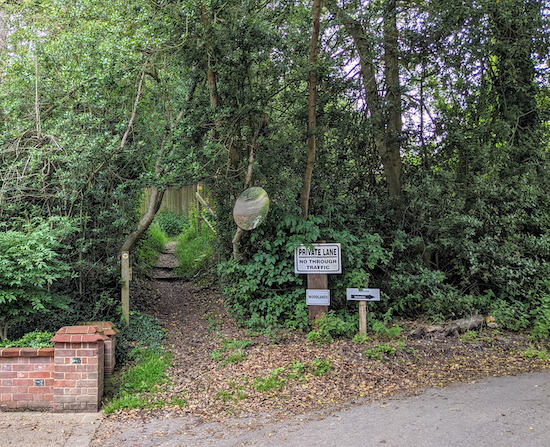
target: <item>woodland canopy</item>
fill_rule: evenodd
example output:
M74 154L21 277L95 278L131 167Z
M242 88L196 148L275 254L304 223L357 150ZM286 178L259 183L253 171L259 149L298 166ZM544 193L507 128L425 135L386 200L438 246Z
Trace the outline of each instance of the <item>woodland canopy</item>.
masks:
M330 276L331 308L348 320L355 318L356 308L346 303L346 287L376 287L382 290L382 300L372 311L389 317L426 318L432 322L479 312L493 315L503 327L547 336L550 330L550 234L548 130L550 102L548 86L549 9L543 0L398 1L394 0L235 1L201 0L0 0L0 219L3 231L32 237L14 237L20 250L42 250L43 267L28 265L30 278L38 278L36 268L51 272L49 279L26 284L12 264L29 258L0 256L8 267L0 285L0 306L11 306L31 286L39 307L60 295L68 309L33 325L88 320L114 315L119 304L119 251L135 251L145 239L166 188L203 182L211 192L215 217L217 271L225 285L228 307L241 322L257 329L278 325L297 328L306 326L305 279L293 273L293 250L300 244L323 240L342 243L343 274ZM238 231L231 216L235 198L249 185L264 187L272 201L266 223L251 232ZM153 188L151 205L143 215L140 210L145 187ZM25 243L39 236L50 241L25 249ZM3 327L16 322L0 311Z

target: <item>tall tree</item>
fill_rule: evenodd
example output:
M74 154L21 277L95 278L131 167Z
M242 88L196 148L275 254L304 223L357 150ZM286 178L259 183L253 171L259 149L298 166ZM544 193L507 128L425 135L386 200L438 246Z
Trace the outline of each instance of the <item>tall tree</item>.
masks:
M317 60L318 44L320 29L321 5L321 0L314 0L312 10L312 19L313 24L309 50L309 61L311 65L310 71L309 82L308 111L308 127L307 150L307 162L301 201L301 216L307 219L312 177L315 162L316 144L315 132L316 130L316 93L318 80L317 67L316 69Z
M377 37L369 28L374 25L369 21L374 21L375 14L362 14L361 9L356 13L356 17L332 0L326 4L329 10L340 19L347 32L353 40L360 60L361 72L365 94L366 106L372 121L372 127L376 146L384 168L384 172L388 186L388 192L391 197L400 196L403 180L401 153L402 129L402 114L401 93L399 74L399 56L397 18L397 0L385 0L382 15L384 25L383 30L383 74L377 71L379 56L378 52Z

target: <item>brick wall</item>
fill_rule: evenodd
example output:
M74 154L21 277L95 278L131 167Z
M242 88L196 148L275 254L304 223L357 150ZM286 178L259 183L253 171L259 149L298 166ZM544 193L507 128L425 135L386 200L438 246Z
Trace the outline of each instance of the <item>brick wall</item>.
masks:
M23 409L44 410L49 411L52 407L54 396L54 348L0 348L0 410L19 410Z
M84 325L61 328L51 340L55 344L54 348L0 348L0 410L18 410L25 409L64 412L93 412L98 411L103 394L105 367L110 374L114 368L114 351L116 343L116 330L110 322L98 322L94 325Z

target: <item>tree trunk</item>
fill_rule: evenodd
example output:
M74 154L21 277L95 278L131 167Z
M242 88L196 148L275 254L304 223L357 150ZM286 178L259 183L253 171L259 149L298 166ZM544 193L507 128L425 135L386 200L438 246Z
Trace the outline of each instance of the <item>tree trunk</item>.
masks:
M386 5L384 17L384 53L385 68L384 72L386 85L386 99L385 104L387 125L385 139L385 146L381 152L382 159L388 184L390 198L400 195L402 184L402 165L400 152L401 144L402 120L402 102L399 79L399 60L396 0L386 0Z
M249 153L249 159L247 173L244 184L243 189L244 190L248 188L252 180L253 168L256 159L258 146L258 141L260 136L262 135L266 125L268 116L266 112L263 116L262 121L253 138ZM233 258L238 262L239 255L238 244L242 236L244 230L238 227L232 241L233 249Z
M310 51L309 58L312 68L310 73L309 86L309 100L307 154L307 162L304 180L303 190L301 200L301 217L308 218L309 199L311 187L312 175L315 161L316 143L314 134L316 127L316 98L317 76L316 66L317 62L317 52L320 27L321 0L314 0L312 13L313 19L313 28L310 43Z
M7 50L7 40L6 19L6 14L5 10L1 9L0 10L0 52L8 51Z
M153 221L157 212L160 207L164 194L164 190L161 190L155 187L152 187L150 199L147 211L144 214L137 225L137 229L128 236L120 249L120 253L125 252L130 252L147 230Z
M372 122L375 144L384 167L384 172L388 186L388 192L391 197L399 196L402 188L402 164L400 151L402 126L401 109L401 96L399 82L398 34L396 16L397 11L396 0L387 0L386 7L384 11L384 78L380 83L377 79L375 52L373 40L367 33L361 23L349 15L332 0L328 4L329 11L338 16L352 38L360 58L361 69L368 111ZM386 84L386 95L382 97L380 84Z

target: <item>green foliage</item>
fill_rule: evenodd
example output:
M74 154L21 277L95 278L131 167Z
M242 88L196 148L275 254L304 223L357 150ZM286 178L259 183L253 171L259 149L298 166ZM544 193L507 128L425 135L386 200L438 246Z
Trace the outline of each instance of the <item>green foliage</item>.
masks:
M123 362L135 356L134 352L141 352L140 348L146 346L148 351L159 354L163 354L163 343L166 333L159 321L144 313L133 311L130 312L130 325L126 325L122 320L118 326L120 331L117 337L116 356L118 362Z
M405 345L404 342L399 342L392 344L388 343L384 343L380 344L375 347L365 349L364 354L365 356L374 360L382 360L386 356L393 356L399 351L403 350Z
M313 374L316 376L320 376L325 375L329 373L332 367L332 362L328 359L314 359L312 362L313 370Z
M366 344L370 339L368 335L364 333L359 333L355 334L352 340L355 344Z
M163 399L161 400L155 396L155 392L158 388L167 383L166 371L171 362L171 355L168 353L161 353L157 351L147 349L142 347L134 351L130 358L138 362L123 374L121 379L122 383L115 398L104 407L105 414L109 414L119 410L127 410L137 408L143 408L148 409L157 408L161 408L166 404L171 404ZM180 399L175 404L180 405L185 402Z
M470 330L469 330L460 336L460 338L461 342L466 343L479 343L478 332Z
M143 265L149 268L155 266L168 240L167 236L165 234L160 228L159 226L153 223L149 228L145 237L138 243L137 252L137 258L138 264Z
M50 292L52 284L58 280L73 276L72 266L65 261L60 254L65 249L70 248L62 244L61 239L72 231L69 220L57 220L43 221L38 218L33 221L21 224L18 230L16 225L0 233L0 322L3 328L0 332L1 339L6 338L7 328L17 322L25 321L31 315L37 313L45 313L55 307L65 309L69 308L67 298Z
M190 277L200 272L203 272L212 265L214 258L213 242L214 236L211 231L206 225L202 224L200 234L194 226L185 231L178 237L177 242L176 254L180 263L177 269L178 274L183 276Z
M522 355L528 358L538 358L544 360L549 359L548 352L544 350L538 350L533 347L531 347L521 352Z
M170 211L161 211L156 214L154 222L168 237L175 237L190 227L190 222L186 214L180 214Z
M220 399L224 402L237 402L235 401L246 399L247 395L244 390L246 385L241 385L237 386L237 384L233 381L229 381L228 385L226 390L219 390L214 400L220 400ZM249 381L245 376L245 384Z
M387 339L391 340L394 339L398 339L401 335L402 329L398 324L388 327L388 320L382 321L378 320L374 320L370 322L371 328L376 337L380 339Z
M18 340L12 341L6 340L0 341L0 347L29 347L34 348L53 347L55 344L49 341L54 337L54 333L50 332L33 331L26 334Z
M511 0L473 2L407 2L397 5L399 53L400 86L403 134L382 137L399 142L403 165L403 186L400 197L389 197L380 156L380 125L370 103L358 108L356 98L365 96L365 81L349 65L357 51L346 27L337 20L320 24L322 39L316 68L322 88L317 93L316 161L307 220L297 217L305 163L304 142L307 137L307 89L310 10L306 3L210 2L163 2L89 0L82 2L47 2L38 9L35 1L4 2L8 51L1 52L0 117L0 219L10 223L33 216L67 216L75 222L76 231L64 241L73 248L55 250L78 277L60 277L38 288L45 309L50 296L66 295L74 301L70 312L23 317L34 327L117 316L119 280L118 249L139 221L142 192L145 186L185 185L201 179L212 189L217 236L183 235L182 273L189 276L208 268L214 249L219 259L229 259L235 226L230 213L242 187L252 149L256 155L252 181L267 189L273 206L263 226L242 236L239 262L224 262L220 269L226 289L228 308L241 324L264 331L271 327L307 328L304 278L293 273L292 252L297 245L326 240L342 243L343 274L329 277L333 310L356 314L345 298L346 287L380 287L383 299L368 311L378 320L390 310L394 316L443 320L473 313L493 313L504 329L532 329L534 336L547 337L550 236L548 145L550 104L544 66L548 53L548 17L542 3ZM383 80L384 24L389 11L373 2L347 5L349 17L358 17L372 39L374 77ZM160 213L157 219L173 235L187 225L180 216ZM205 62L211 61L221 106L212 106ZM151 264L154 254L144 242L137 255ZM387 85L373 85L382 95Z
M254 345L254 342L247 340L240 340L232 339L234 340L223 339L221 348L220 348L212 352L211 356L213 360L220 363L220 368L230 363L238 363L244 361L247 357L245 353L246 348Z
M286 215L276 227L276 233L272 239L264 236L261 228L251 234L251 242L257 244L257 249L248 263L240 264L233 260L220 264L219 271L225 283L225 291L228 309L238 322L256 330L284 324L293 328L304 328L307 324L306 306L302 286L304 279L294 274L293 255L294 249L302 243L311 243L320 233L314 219L306 220Z
M533 309L530 312L534 320L533 327L531 334L534 338L546 339L550 338L550 294L542 296L538 302L535 301Z
M329 311L328 313L323 315L315 321L317 329L309 332L307 336L308 342L320 345L333 342L334 337L344 336L350 338L354 332L356 332L358 324L357 318L340 314L340 315L333 311Z
M307 365L301 362L294 360L293 361L290 366L290 370L291 370L288 374L289 379L295 379L302 380L305 378L305 374L307 370Z
M279 391L285 386L287 382L285 378L281 378L280 375L284 372L285 368L277 368L272 370L270 375L266 377L260 377L255 380L254 386L257 391L264 392L275 391Z

